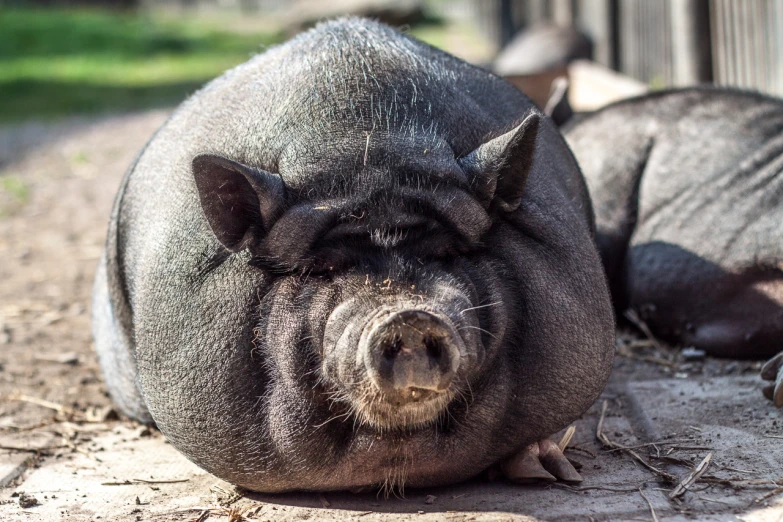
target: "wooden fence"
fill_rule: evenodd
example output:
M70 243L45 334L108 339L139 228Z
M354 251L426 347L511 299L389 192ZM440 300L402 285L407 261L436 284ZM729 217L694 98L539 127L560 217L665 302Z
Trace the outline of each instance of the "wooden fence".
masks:
M596 61L656 87L684 85L707 82L751 88L783 96L783 0L474 0L484 31L501 45L509 40L515 31L535 22L548 21L563 25L573 24L590 36L594 41Z

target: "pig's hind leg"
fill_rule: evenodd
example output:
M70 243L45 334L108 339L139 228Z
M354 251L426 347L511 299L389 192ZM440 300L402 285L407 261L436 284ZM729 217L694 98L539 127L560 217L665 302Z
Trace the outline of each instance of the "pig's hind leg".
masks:
M729 268L705 261L702 257L675 245L651 242L633 247L628 270L631 307L639 312L656 335L674 344L699 348L714 356L747 359L773 358L763 367L762 378L776 382L763 392L779 407L783 407L783 354L778 354L783 348L783 272L778 261L763 263L749 261L734 264L752 267L743 269Z
M555 481L560 480L575 483L582 482L582 478L571 463L563 453L558 444L548 439L544 439L526 447L501 464L501 471L508 480L519 483L526 483L542 481Z
M675 244L658 241L651 241L632 246L627 265L627 286L629 290L629 305L643 318L655 335L675 345L690 346L702 349L714 356L745 359L759 359L772 357L783 348L783 272L774 267L751 262L709 262L704 256Z

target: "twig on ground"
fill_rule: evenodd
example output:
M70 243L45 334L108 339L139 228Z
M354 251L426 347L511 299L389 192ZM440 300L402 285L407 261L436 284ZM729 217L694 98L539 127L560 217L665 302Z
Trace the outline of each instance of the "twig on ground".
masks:
M219 506L223 507L228 506L232 504L241 499L243 495L239 493L236 489L230 492L216 484L209 488L211 492L215 493L217 497L216 501ZM220 498L217 494L219 492L225 495L225 498Z
M640 444L631 446L626 446L622 448L618 448L606 450L604 451L608 453L619 451L621 451L624 449L637 449L645 447L660 445L661 446L670 445L674 445L685 442L695 442L691 440L681 439L680 440L660 441L653 442ZM711 449L710 447L705 449Z
M638 488L634 487L624 488L620 488L605 486L573 486L565 484L559 483L553 483L549 486L574 492L581 492L591 490L597 490L615 492L635 492Z
M182 483L187 482L191 479L185 478L187 479L181 479L159 480L131 479L135 482L138 482L148 484L163 484Z
M641 487L638 490L643 499L645 500L649 507L651 515L653 522L659 522L655 511L651 502L648 498L644 493Z
M610 440L603 432L603 424L605 417L608 403L605 399L603 402L601 415L598 424L596 432L596 439L607 447L611 448L620 449L629 455L645 468L662 478L667 482L678 483L677 477L665 471L651 465L647 462L637 453L631 449Z
M757 474L758 472L756 471L744 470L730 467L726 466L721 466L720 469L724 470L729 471L748 474Z
M29 431L48 426L54 423L54 421L47 420L30 426L20 426L12 425L0 426L0 431L10 431L17 432Z
M156 480L134 479L127 480L120 482L105 482L100 485L107 486L122 486L126 485L147 484L163 484L182 483L187 482L191 479Z
M77 353L73 352L68 352L64 353L42 353L34 355L34 358L39 361L75 365L79 363L79 357Z
M693 484L705 473L709 466L712 458L712 453L710 452L692 472L681 481L673 491L669 494L669 498L673 499L682 495L687 491L689 487Z
M783 487L779 487L775 489L774 489L755 499L754 498L754 503L759 503L770 498L779 494L783 493Z
M622 346L630 350L633 350L637 348L646 348L655 347L654 343L648 339L638 339L627 343Z
M616 352L619 356L634 360L656 364L667 367L671 369L677 369L677 364L662 358L647 356L639 355L631 353L627 348L622 347Z
M192 522L203 522L209 516L210 512L208 509L204 509L196 518L194 518Z
M681 466L689 469L693 469L694 465L690 461L686 461L686 460L668 456L662 456L652 455L648 458L653 459L670 464Z
M647 324L641 319L636 311L632 309L625 310L624 316L639 329L656 348L665 352L665 348L653 334Z
M564 451L569 444L577 428L572 424L566 431L561 439L558 444L559 450Z
M0 450L14 451L25 452L29 452L39 454L44 454L56 449L61 449L69 447L62 445L60 446L52 446L36 448L16 446L10 445L0 445Z
M68 415L77 415L76 411L63 405L49 401L21 394L12 394L6 399L15 401L26 402L44 407Z
M25 402L33 404L53 410L57 413L65 416L65 421L71 421L81 423L100 424L117 417L116 411L110 406L104 407L92 407L83 412L78 411L58 403L22 394L15 393L6 397L7 400ZM55 414L55 419L51 421L47 421L37 426L24 429L32 429L50 424L56 424L64 421Z
M572 451L582 453L594 459L598 456L593 452L584 448L579 447L579 446L572 445L568 447L567 447L565 451Z
M783 486L783 479L777 480L756 479L722 478L711 475L703 475L700 479L701 482L708 484L715 484L728 486L736 489L740 489L748 487L774 486L776 487Z
M697 496L697 498L701 499L701 500L709 502L720 503L726 505L731 506L731 503L722 500L705 497L701 496Z

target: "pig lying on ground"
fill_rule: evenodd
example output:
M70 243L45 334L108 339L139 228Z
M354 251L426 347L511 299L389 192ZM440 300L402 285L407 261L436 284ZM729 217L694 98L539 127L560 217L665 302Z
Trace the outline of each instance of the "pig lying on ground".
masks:
M431 486L464 480L498 463L509 478L581 479L548 437L581 415L603 389L613 358L614 323L609 292L593 238L592 209L578 166L554 124L506 81L382 25L356 18L327 23L224 74L182 105L146 146L122 183L111 218L105 255L99 267L94 294L94 337L109 390L117 405L130 417L155 423L178 450L215 475L255 491L330 490L372 486Z
M655 334L673 343L695 346L719 356L746 358L769 357L783 349L783 101L753 93L705 87L657 93L618 103L569 124L564 131L588 182L596 214L597 240L618 312L629 307L637 311ZM783 406L783 353L767 363L761 376L778 381L764 392L779 407Z

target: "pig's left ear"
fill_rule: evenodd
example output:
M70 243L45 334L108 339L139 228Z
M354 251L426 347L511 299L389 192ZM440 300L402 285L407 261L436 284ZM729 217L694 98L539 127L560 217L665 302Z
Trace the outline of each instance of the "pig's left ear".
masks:
M533 159L541 115L537 112L531 112L521 123L512 130L481 145L469 154L459 159L458 162L469 178L478 198L488 207L494 202L502 210L508 212L514 211L519 207Z
M253 244L262 238L282 209L285 201L285 187L280 176L215 155L205 154L194 158L192 164L193 175L199 194L201 206L212 230L218 240L229 250L237 252Z

